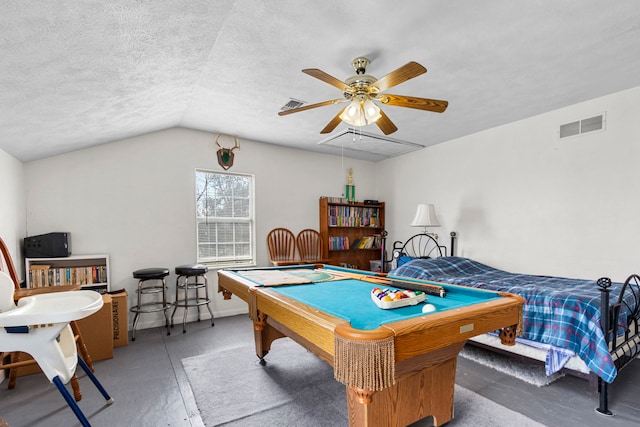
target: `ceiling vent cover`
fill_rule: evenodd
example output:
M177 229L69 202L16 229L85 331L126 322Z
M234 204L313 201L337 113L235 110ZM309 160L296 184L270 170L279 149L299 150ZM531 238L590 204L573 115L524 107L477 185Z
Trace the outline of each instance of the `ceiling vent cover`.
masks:
M560 138L570 137L590 132L599 131L604 131L605 117L604 113L599 115L568 123L561 125L559 131Z
M305 102L305 101L298 100L296 99L290 98L288 102L283 106L281 108L282 112L283 111L294 109L299 107L306 103Z
M355 154L360 154L355 157L373 161L377 161L396 156L424 148L423 145L391 138L381 135L364 132L358 129L349 128L337 134L318 142L319 145L335 147L346 152L351 151Z

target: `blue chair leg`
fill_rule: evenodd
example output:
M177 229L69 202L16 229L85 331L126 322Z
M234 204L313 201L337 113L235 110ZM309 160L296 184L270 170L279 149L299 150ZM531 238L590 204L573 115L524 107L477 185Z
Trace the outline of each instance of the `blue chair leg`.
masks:
M91 427L89 422L80 409L77 404L68 391L58 376L55 376L52 381L56 386L70 407L81 423L83 427Z
M90 369L86 364L82 358L78 355L78 362L79 364L100 392L107 401L107 404L113 404L113 399L107 392Z

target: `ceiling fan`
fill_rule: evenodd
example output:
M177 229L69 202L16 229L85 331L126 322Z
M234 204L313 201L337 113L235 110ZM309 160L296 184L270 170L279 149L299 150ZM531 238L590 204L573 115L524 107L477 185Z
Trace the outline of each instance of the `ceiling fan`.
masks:
M322 134L331 133L341 121L356 126L362 126L375 123L386 136L398 130L395 125L376 103L386 105L403 107L441 113L445 111L448 105L447 101L422 98L382 93L392 87L425 73L427 69L416 62L410 62L379 79L365 73L370 60L364 57L358 57L351 62L357 74L350 77L343 82L319 69L303 69L302 72L336 87L342 91L343 98L330 100L287 110L277 113L282 116L315 108L339 103L350 102L321 130Z

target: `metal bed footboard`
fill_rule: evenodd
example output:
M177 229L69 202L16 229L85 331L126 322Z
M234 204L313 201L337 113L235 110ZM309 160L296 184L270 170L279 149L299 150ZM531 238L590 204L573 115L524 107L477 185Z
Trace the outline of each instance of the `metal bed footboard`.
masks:
M601 292L601 325L608 346L618 372L640 354L640 276L632 273L626 280L615 304L610 304L609 297L611 282L610 278L601 278L596 282ZM595 410L601 414L610 416L614 414L608 409L608 383L598 377L599 407ZM623 334L619 336L621 329Z

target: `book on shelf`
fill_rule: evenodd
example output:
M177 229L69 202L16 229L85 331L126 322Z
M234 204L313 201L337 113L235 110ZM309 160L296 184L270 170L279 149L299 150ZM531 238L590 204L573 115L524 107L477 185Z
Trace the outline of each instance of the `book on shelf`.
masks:
M350 247L349 240L348 236L329 236L329 250L348 250Z
M328 208L329 213L328 222L328 226L341 227L380 227L379 208L375 207L338 206L334 205Z
M49 265L31 265L29 268L29 283L31 288L52 286L75 285L90 285L107 283L107 271L105 265L72 267L53 267Z
M360 238L353 242L351 246L352 249L379 249L381 245L381 235L377 234L370 236L364 236Z

